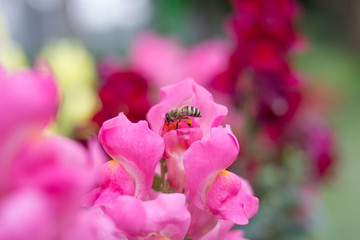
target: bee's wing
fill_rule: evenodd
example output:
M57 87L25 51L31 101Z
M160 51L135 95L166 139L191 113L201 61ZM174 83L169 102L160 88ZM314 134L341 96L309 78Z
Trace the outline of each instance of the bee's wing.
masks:
M183 106L188 105L193 99L195 95L193 94L190 95L181 101L177 106L177 108L179 108Z

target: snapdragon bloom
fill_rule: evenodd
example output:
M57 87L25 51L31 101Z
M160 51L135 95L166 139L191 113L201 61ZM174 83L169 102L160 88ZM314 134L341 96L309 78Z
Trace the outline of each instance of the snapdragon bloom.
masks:
M115 224L117 229L116 236L126 239L177 239L181 240L185 237L196 239L242 239L242 232L238 230L229 231L234 224L247 224L249 219L255 214L258 208L258 199L254 196L251 188L247 181L226 170L235 159L239 151L239 145L229 126L223 127L219 124L227 113L227 108L214 102L210 93L191 79L187 79L177 84L168 86L162 89L163 100L157 105L150 109L147 116L151 129L146 121L131 123L123 113L105 122L99 132L99 141L112 159L100 167L97 176L97 187L88 193L83 199L83 205L93 210L100 208ZM165 124L165 114L185 99L189 100L188 104L201 110L202 118L189 117L192 122L191 126L182 118L179 123Z
M165 143L165 151L164 155L167 165L167 178L170 184L167 190L179 192L185 192L196 207L208 211L222 219L229 220L238 224L247 224L249 219L255 214L258 208L258 199L253 196L248 183L234 174L226 170L236 158L239 151L239 145L237 139L232 133L229 126L225 127L219 125L227 113L227 108L214 102L210 93L191 79L187 79L179 83L162 88L162 101L149 110L147 117L152 129L162 135ZM201 110L202 118L189 117L192 122L192 127L188 127L186 121L181 120L179 128L167 127L164 123L165 114L184 100L188 96L192 96L186 105L193 106Z

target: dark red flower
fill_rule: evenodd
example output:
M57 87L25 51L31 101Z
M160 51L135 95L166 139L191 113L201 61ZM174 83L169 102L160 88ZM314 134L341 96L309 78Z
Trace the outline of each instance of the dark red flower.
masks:
M92 121L101 126L104 121L117 116L120 112L124 112L130 121L135 122L145 119L146 113L150 107L148 96L148 85L146 80L138 73L131 71L119 71L119 70L103 75L108 77L102 80L103 84L99 91L99 96L103 107L94 116Z

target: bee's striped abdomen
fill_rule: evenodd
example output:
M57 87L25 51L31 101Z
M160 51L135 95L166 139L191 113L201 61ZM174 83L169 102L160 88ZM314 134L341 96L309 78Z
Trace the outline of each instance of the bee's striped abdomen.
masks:
M201 117L201 111L200 113L199 109L195 108L195 112L193 116L196 117Z
M182 106L181 112L183 116L202 117L201 116L201 115L200 111L196 108L192 106L184 106L183 108Z

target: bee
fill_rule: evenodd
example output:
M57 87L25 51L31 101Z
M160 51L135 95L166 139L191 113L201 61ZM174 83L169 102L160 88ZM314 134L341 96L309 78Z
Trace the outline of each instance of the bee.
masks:
M188 118L191 117L202 117L201 114L200 110L195 107L186 105L184 106L180 106L185 104L185 102L190 102L193 96L191 96L182 101L182 102L179 107L173 109L166 113L165 118L165 123L168 127L171 122L173 122L177 121L176 126L177 130L178 126L182 119L185 119L189 127L191 127L192 121Z

